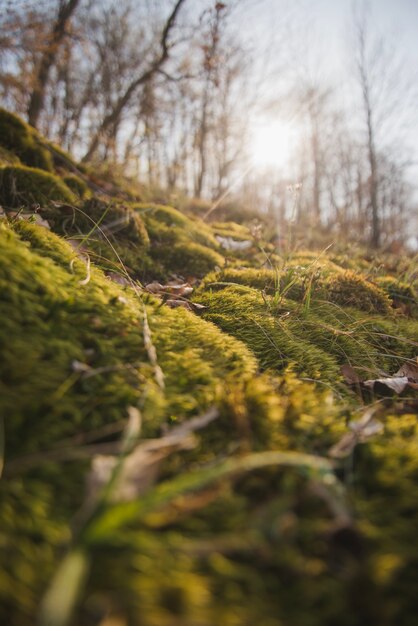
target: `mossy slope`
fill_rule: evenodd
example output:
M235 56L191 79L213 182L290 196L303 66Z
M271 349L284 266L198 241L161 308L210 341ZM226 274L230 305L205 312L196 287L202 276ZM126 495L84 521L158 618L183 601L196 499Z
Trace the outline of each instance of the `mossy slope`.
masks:
M121 626L243 626L258 623L268 626L360 626L364 624L414 626L418 609L414 582L418 576L418 553L414 547L418 515L415 493L417 478L417 425L412 398L376 404L380 428L339 462L326 460L330 449L347 433L347 420L361 416L365 410L341 383L339 366L349 362L365 379L382 372L391 373L415 352L418 326L411 302L405 310L397 305L393 279L406 298L414 298L413 272L406 266L399 278L395 268L363 261L360 274L351 260L303 251L284 261L262 243L223 269L224 261L215 234L243 240L250 234L246 227L218 222L212 228L167 206L130 202L136 196L83 198L84 186L67 174L65 153L54 161L59 185L65 178L77 195L58 198L49 188L41 199L22 193L17 207L40 203L40 211L58 235L14 216L0 225L0 350L0 415L5 433L5 472L1 484L0 515L0 621L11 626L28 626L36 622L41 601L66 551L75 546L89 556L91 569L70 626L115 623ZM215 405L220 416L199 434L195 448L167 456L156 484L131 502L100 507L83 531L85 478L98 443L115 443L131 406L141 409L143 439L156 436ZM194 299L208 306L199 317L183 309L172 309L145 293L131 279L165 278L175 275L205 278ZM18 137L3 147L10 167L29 162ZM36 148L47 144L23 123L13 127ZM123 288L108 279L99 267L120 273L131 287ZM64 241L67 236L79 244L77 250ZM279 269L258 269L268 261ZM8 181L2 192L12 193Z
M53 171L53 163L51 155L42 142L37 132L16 115L9 112L0 107L0 146L10 151L18 157L25 165L37 168L51 172Z
M17 165L18 166L7 166L0 168L0 203L5 209L27 207L33 205L38 205L43 206L51 201L58 201L70 203L74 202L76 197L67 186L60 178L41 169Z

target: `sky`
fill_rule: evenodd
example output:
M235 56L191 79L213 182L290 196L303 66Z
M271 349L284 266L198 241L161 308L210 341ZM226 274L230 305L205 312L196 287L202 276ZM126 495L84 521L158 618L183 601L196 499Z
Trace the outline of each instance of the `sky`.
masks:
M283 54L283 71L268 84L273 85L283 79L284 83L289 77L289 73L308 70L313 80L335 86L342 101L350 101L357 87L351 77L354 73L352 21L354 5L361 9L362 0L240 0L243 9L241 27L254 50L263 50L262 72L270 63L274 66ZM394 45L402 58L418 103L418 0L369 0L372 31ZM418 173L418 106L412 106L409 112L405 136L413 163L410 169L409 177L417 187Z

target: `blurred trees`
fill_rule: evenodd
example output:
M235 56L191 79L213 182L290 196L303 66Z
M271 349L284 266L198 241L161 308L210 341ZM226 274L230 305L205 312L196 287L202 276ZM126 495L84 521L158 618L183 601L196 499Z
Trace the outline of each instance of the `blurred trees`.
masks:
M262 64L259 51L251 48L239 18L245 5L256 4L256 0L218 2L214 0L149 0L145 2L107 0L4 0L0 8L0 97L4 106L25 116L29 122L81 160L114 163L152 187L184 191L216 202L231 192L235 180L244 179L234 187L234 194L273 216L283 232L291 219L305 236L320 232L331 238L341 236L376 246L387 244L404 232L411 200L411 185L406 181L407 159L397 140L400 136L396 123L405 104L408 87L396 55L383 40L374 37L366 11L357 13L354 20L355 42L352 51L355 78L348 102L341 97L341 86L323 78L319 61L314 61L314 72L304 72L303 45L296 46L296 56L287 63L286 91L278 91L275 96L282 112L299 127L299 136L292 149L288 172L259 172L252 165L248 130L254 116L264 107ZM287 50L291 29L286 33L280 32L279 45L271 54L278 59L278 50ZM285 189L300 183L297 201ZM285 72L282 56L277 64L280 83ZM306 56L312 64L311 47L305 43ZM269 81L268 90L274 93L275 81Z

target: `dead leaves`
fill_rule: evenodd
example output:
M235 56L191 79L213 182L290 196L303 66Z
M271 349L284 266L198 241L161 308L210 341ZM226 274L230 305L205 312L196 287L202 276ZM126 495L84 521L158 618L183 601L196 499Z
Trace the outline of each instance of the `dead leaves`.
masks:
M156 482L161 462L174 452L193 449L196 445L195 432L204 428L219 417L219 411L215 408L209 409L206 413L198 417L193 418L182 424L173 428L160 438L137 443L140 426L136 426L133 430L130 425L133 417L138 421L140 417L135 417L139 412L131 406L130 417L128 428L133 432L125 435L125 440L128 444L128 449L124 456L96 455L92 461L92 465L87 482L87 501L91 503L111 484L111 490L108 496L112 502L129 501L134 499L144 493Z
M253 242L249 240L237 240L230 237L224 237L216 234L216 239L222 248L228 251L242 251L247 250L253 246Z
M173 282L163 285L160 283L155 281L150 283L145 286L145 290L150 293L155 294L162 295L171 294L176 296L185 297L190 296L193 291L193 287L188 283L176 284L178 283Z
M167 306L171 308L184 308L190 311L197 311L207 308L203 305L191 302L188 298L193 292L194 289L190 283L179 283L172 281L164 285L155 281L145 286L145 291L154 295L161 297Z
M405 362L397 372L392 376L378 378L366 380L362 380L354 368L346 364L341 367L341 372L347 384L360 393L363 397L367 394L387 398L400 395L413 390L418 390L418 357L414 360ZM384 428L383 423L376 418L376 412L386 406L379 400L379 404L369 407L360 419L351 421L348 425L349 431L329 451L329 456L336 459L342 459L348 457L353 451L357 444L365 442L382 432ZM385 403L390 402L391 410L397 412L397 408L401 408L402 412L410 410L408 402L402 401L402 407L397 407L397 403L386 400Z
M382 432L384 427L382 423L374 417L378 407L370 407L359 420L351 421L348 425L351 432L346 433L339 442L332 447L329 451L329 456L338 459L344 458L350 455L358 443L363 443L372 437Z
M355 369L348 365L341 366L341 372L347 384L356 389L361 393L365 391L384 397L389 397L395 395L399 395L412 390L418 390L418 358L413 361L408 361L392 376L378 378L366 380L362 380Z

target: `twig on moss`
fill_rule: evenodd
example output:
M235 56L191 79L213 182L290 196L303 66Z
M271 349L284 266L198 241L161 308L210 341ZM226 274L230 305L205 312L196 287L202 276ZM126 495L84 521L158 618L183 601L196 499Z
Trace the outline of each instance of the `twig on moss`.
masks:
M158 363L157 354L156 349L152 341L152 337L145 305L143 307L143 331L144 343L150 362L153 367L156 381L159 387L163 390L165 389L164 375L162 370Z

